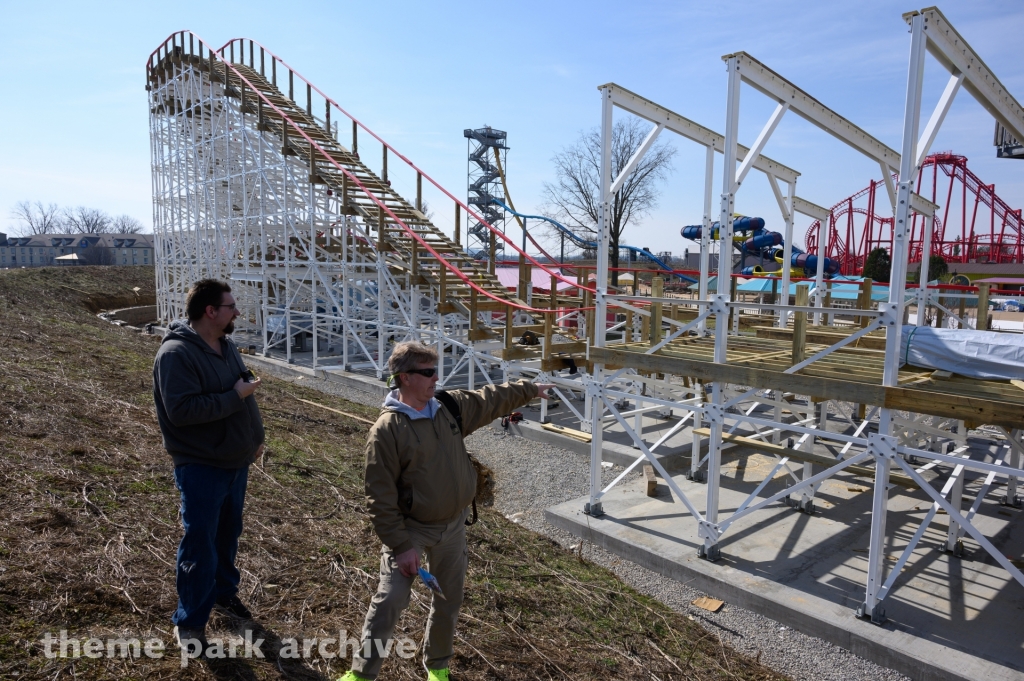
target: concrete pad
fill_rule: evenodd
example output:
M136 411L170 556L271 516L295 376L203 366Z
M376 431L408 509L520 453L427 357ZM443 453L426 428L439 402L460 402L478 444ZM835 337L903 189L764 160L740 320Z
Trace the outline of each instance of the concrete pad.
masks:
M546 509L547 521L629 560L723 599L845 648L862 657L920 679L1024 680L1024 589L968 537L962 559L936 549L944 542L949 516L937 515L883 603L889 620L881 627L854 616L864 595L872 483L845 473L822 483L813 516L795 511L780 501L737 521L721 539L722 558L714 564L697 557L697 524L661 480L658 498L646 497L641 480L611 490L602 500L605 515L596 519L582 513L585 497ZM985 497L974 523L1003 553L1016 561L1024 555L1024 533L1021 529L1022 510L998 505L1004 490L996 488ZM887 566L892 567L931 506L922 490L891 490L887 534ZM727 519L775 464L771 458L755 454L724 462L719 521ZM707 487L676 475L674 481L697 509L705 509ZM964 495L965 510L973 503L981 481L968 478ZM762 493L762 499L784 489L784 477L780 474Z

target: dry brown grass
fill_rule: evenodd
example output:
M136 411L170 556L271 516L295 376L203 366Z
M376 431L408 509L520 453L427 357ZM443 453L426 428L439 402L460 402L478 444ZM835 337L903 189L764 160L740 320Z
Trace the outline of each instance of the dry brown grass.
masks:
M373 419L375 410L269 379L258 395L268 434L266 459L251 470L245 528L240 549L241 595L253 608L268 658L195 663L180 671L177 650L169 649L163 659L47 659L43 654L42 635L66 629L71 637L157 637L171 645L169 617L176 604L173 563L180 534L171 465L161 445L151 395L151 362L159 341L97 320L89 308L130 304L134 286L153 296L151 268L79 268L0 271L0 556L0 674L6 678L331 679L348 667L346 660L289 660L273 655L274 644L287 637L337 636L339 629L357 633L375 585L379 546L365 515L360 468L366 424L296 401L299 396ZM612 574L485 509L470 533L471 568L452 670L461 679L735 678L774 679L780 676L723 646L716 635L623 585ZM429 601L420 589L400 624L401 631L419 642ZM381 679L423 679L419 661L388 660ZM215 615L211 635L239 633L230 621Z

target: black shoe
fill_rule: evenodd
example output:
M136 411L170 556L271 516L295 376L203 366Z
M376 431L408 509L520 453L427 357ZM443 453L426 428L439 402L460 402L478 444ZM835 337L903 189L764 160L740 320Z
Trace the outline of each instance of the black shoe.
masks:
M191 629L175 626L173 631L177 645L190 657L195 658L204 655L209 645L206 636L205 628L199 629Z
M215 605L228 614L236 618L244 620L252 620L252 614L242 601L235 595L218 598Z

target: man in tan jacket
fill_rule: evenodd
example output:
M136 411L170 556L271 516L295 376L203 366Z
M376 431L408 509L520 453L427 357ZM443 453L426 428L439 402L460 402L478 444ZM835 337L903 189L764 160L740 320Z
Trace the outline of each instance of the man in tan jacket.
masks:
M436 577L444 598L433 595L424 644L424 663L430 681L447 681L455 628L462 600L467 564L466 523L469 507L476 495L476 473L462 438L539 396L546 397L551 385L520 381L474 391L458 390L448 393L458 406L462 424L434 395L438 355L433 349L416 341L396 345L388 364L396 388L387 397L381 414L370 431L366 448L365 487L372 525L383 543L379 587L369 606L362 632L362 645L353 658L353 668L338 681L373 679L377 677L397 620L409 602L411 587L419 572L421 552L426 554L429 571Z

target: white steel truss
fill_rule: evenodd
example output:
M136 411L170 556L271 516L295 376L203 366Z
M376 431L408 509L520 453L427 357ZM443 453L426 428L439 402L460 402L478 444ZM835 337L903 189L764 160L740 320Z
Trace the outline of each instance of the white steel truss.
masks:
M908 302L917 303L919 324L924 324L926 308L937 305L923 286L916 292L906 291L907 225L915 212L930 221L938 206L913 193L915 175L961 85L1008 129L1024 128L1022 108L935 8L905 15L912 32L903 145L898 153L744 52L727 55L728 103L724 137L709 131L612 83L602 86L602 215L606 213L619 183L609 173L612 117L617 108L652 122L651 138L668 129L708 147L699 300L689 302L701 311L693 325L670 327L669 335L637 354L615 350L600 331L592 343L593 377L587 382L592 421L615 420L643 453L632 466L646 460L661 474L678 502L697 523L700 556L714 561L720 556L722 539L735 522L782 499L804 511L812 511L815 491L822 481L843 471L874 477L867 579L859 615L880 623L886 620L882 603L898 582L899 572L939 511L949 514L945 549L959 556L968 534L1023 586L1024 576L971 522L996 479L1006 480L1004 503L1018 504L1017 480L1021 474L1020 416L1004 431L1006 453L992 463L972 459L967 451L965 422L962 418L905 412L892 407L882 391L899 386L900 342ZM863 328L808 358L794 356L785 381L759 377L756 372L729 368L727 355L740 307L777 312L779 326L785 328L791 316L813 316L815 326L823 323L822 257L818 261L811 306L798 288L796 305L791 305L785 292L782 305L733 301L720 282L718 291L709 295L707 261L714 151L723 153L718 282L728 281L732 273L731 253L736 196L752 167L765 173L787 224L781 290L788 293L792 215L796 210L825 222L829 211L795 196L796 173L760 155L774 131L789 110L878 163L888 179L898 170L899 183L887 182L897 225L889 299L875 310L846 310ZM686 376L705 381L692 400L647 398L647 402L686 414L693 424L690 479L707 479L706 505L699 509L669 475L617 405L627 395L614 383L621 372L608 373L605 363L642 369L635 382ZM837 433L827 428L827 411L843 414L850 400L819 381L808 380L797 373L878 330L885 330L885 354L880 392L860 402L864 413L844 416L854 433ZM721 454L725 444L748 445L775 456L777 464L751 494L727 517L720 516ZM889 494L893 484L921 488L934 504L897 561L887 573L883 557ZM738 144L740 89L744 83L779 103L750 149ZM654 308L673 300L605 294L609 236L602 218L599 231L596 304L598 320L612 307L654 314L631 306L644 300ZM703 334L714 319L714 369L701 362L663 358L657 353L694 327ZM922 75L926 48L952 75L922 134L920 128ZM602 438L598 428L591 443L591 489L585 513L603 516L602 497L625 476L601 486ZM964 513L961 502L966 471L985 475L972 507ZM831 458L811 452L817 438L842 447L837 456ZM780 472L791 478L785 490L761 497L769 482ZM923 474L945 471L937 489Z

